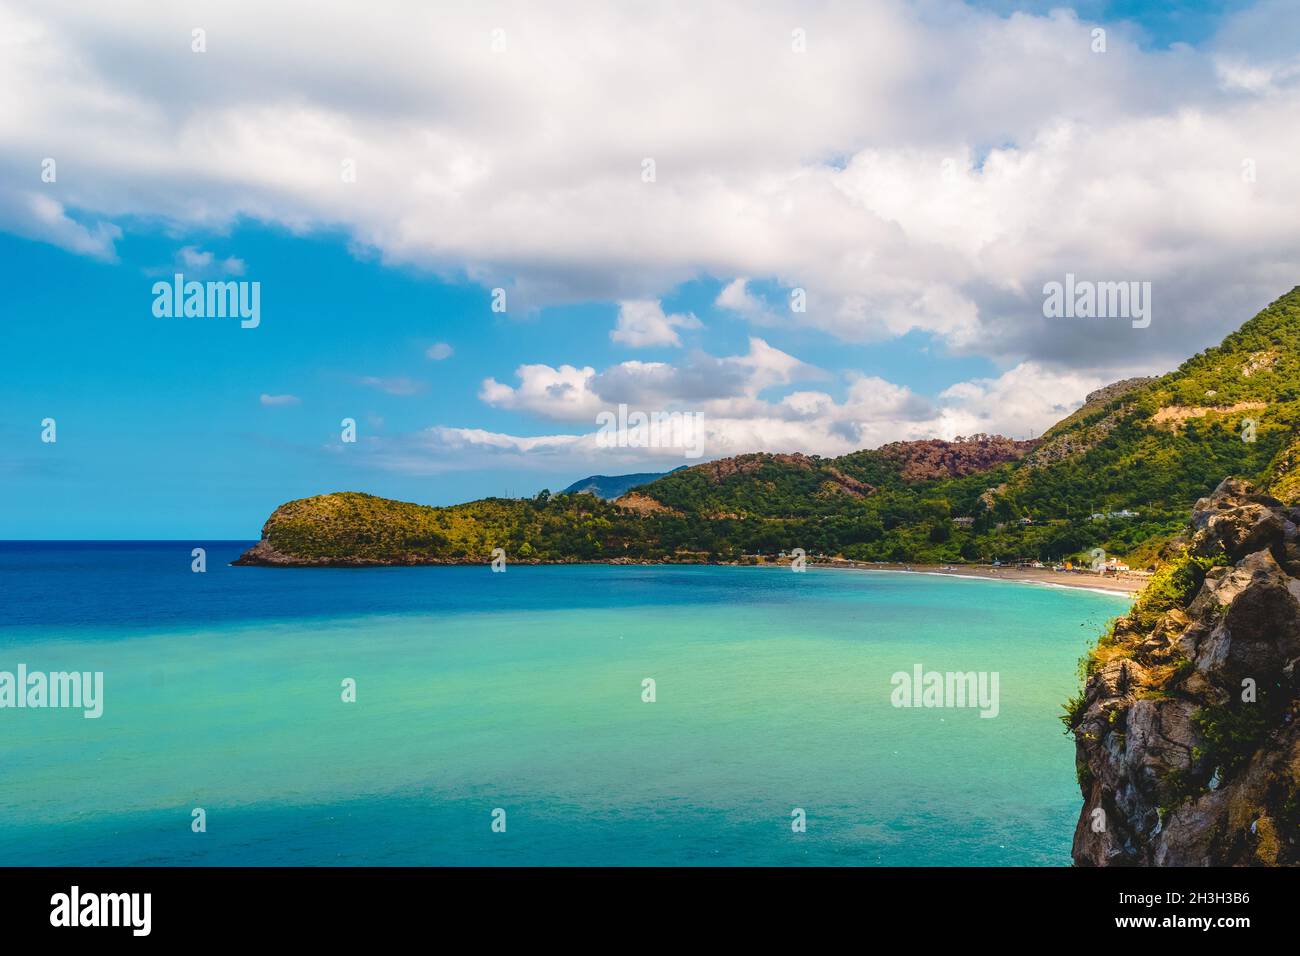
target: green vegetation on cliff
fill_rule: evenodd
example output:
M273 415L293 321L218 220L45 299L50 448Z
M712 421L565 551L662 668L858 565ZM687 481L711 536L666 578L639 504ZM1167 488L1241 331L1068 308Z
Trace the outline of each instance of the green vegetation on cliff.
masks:
M588 494L551 496L545 493L527 500L491 498L445 508L428 507L348 491L292 501L278 508L264 526L260 557L266 563L295 563L294 558L310 563L368 564L453 563L488 560L494 548L504 548L512 560L599 560L619 555L624 540L635 540L644 534L640 517Z
M1118 619L1084 660L1085 686L1066 706L1065 723L1075 738L1077 775L1084 803L1075 832L1073 856L1080 865L1226 866L1300 864L1294 837L1300 827L1300 724L1293 719L1300 697L1300 682L1294 664L1300 654L1300 511L1246 482L1229 477L1192 509L1186 548L1159 571L1129 613Z

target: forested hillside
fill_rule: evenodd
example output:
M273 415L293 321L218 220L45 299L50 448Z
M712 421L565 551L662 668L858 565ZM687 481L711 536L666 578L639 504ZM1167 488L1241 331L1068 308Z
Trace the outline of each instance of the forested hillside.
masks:
M1137 566L1148 565L1182 528L1189 508L1230 475L1261 481L1291 501L1300 493L1300 353L1300 287L1278 300L1224 340L1163 377L1124 381L1089 395L1083 406L1032 443L985 435L892 444L835 458L790 454L751 454L695 465L637 488L611 504L588 494L540 495L531 500L487 499L441 509L348 493L319 496L282 505L267 522L261 543L246 556L248 563L429 563L486 561L497 546L519 561L605 560L731 561L803 547L808 553L855 559L945 563L1069 558L1100 548Z

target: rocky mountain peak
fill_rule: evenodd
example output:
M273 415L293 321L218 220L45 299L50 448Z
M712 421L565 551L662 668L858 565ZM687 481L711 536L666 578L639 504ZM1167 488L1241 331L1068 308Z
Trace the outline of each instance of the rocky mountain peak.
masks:
M1142 385L1155 381L1155 377L1134 377L1112 383L1085 395L1084 405L1107 402L1127 393Z

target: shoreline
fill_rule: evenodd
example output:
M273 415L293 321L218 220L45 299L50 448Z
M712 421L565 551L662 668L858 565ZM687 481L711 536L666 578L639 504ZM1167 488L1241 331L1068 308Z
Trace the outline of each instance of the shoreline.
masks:
M842 559L827 561L808 561L808 566L823 569L919 574L1025 583L1131 597L1144 588L1151 578L1137 575L1103 575L1082 571L1054 571L1049 568L994 567L982 565L950 565L855 562ZM297 559L255 546L230 562L230 566L277 568L304 568L327 569L438 566L447 567L476 566L487 562L452 559L385 561L365 559ZM602 561L569 561L517 560L509 563L521 566L601 565L612 566L708 566L766 567L785 566L787 562L772 560L744 562L671 561L613 559Z
M880 564L842 561L810 563L810 566L824 569L921 574L1034 584L1132 597L1146 586L1150 578L1136 576L1100 575L1089 572L1055 571L1048 568L1037 569L1033 568L973 566L884 563Z

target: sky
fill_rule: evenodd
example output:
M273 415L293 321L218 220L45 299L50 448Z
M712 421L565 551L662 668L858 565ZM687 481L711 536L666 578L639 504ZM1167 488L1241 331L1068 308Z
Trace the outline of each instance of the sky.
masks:
M1031 438L1080 405L1088 391L1128 376L1164 373L1300 283L1300 0L1225 3L669 2L649 6L600 3L78 3L0 4L0 538L255 538L270 511L289 499L347 489L432 504L558 489L588 475L651 471L752 451L837 455L891 441L988 433ZM1150 284L1150 320L1046 316L1044 286L1067 280ZM159 314L155 284L185 281L258 284L257 326L232 318ZM618 409L689 416L701 440L636 447L606 439L599 416Z

